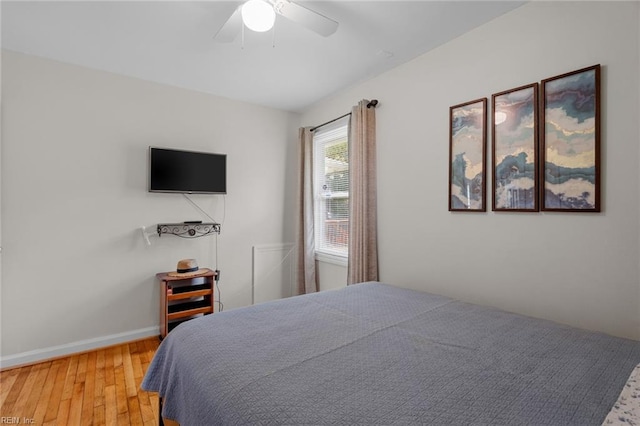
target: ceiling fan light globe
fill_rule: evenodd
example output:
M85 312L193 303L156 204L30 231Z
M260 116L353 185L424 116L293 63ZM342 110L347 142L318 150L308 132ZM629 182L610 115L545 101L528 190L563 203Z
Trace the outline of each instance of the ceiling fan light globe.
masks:
M270 30L274 25L276 16L273 7L269 4L262 0L248 0L242 7L241 13L243 22L250 30L258 32L265 32Z

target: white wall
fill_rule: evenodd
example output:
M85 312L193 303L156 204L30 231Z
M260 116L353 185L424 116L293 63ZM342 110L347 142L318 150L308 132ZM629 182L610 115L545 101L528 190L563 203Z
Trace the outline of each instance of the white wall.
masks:
M225 309L251 304L252 249L253 245L294 242L295 144L298 115L15 53L2 51L2 257L2 357L61 347L81 342L99 345L114 336L124 339L157 332L159 313L159 286L154 277L157 272L174 270L179 259L195 257L201 267L215 267L215 237L188 240L171 236L151 237L152 246L144 244L139 228L143 225L153 228L155 224L207 219L181 195L147 193L148 145L222 153L228 156L228 196L202 195L190 197L219 222L224 220L218 242L218 267L223 272L220 286Z
M380 279L396 285L429 291L585 328L640 340L639 215L640 132L639 127L639 2L531 2L402 66L318 104L303 114L302 125L314 125L345 113L361 98L381 100L377 111ZM598 63L602 64L602 184L604 213L598 214L546 213L451 213L447 211L449 107L457 104L530 83Z
M640 25L637 29L638 44L637 42L636 48L638 52L637 59L638 62L637 69L640 70ZM637 110L640 111L640 84L638 84L638 96L637 100L636 105ZM638 257L636 263L640 270L640 248L637 253ZM640 136L640 120L635 120L637 127L637 131ZM640 22L640 5L637 9L637 22ZM640 193L638 199L637 211L640 212ZM638 306L640 306L640 292L639 290L637 298L638 302ZM638 164L640 165L640 148L639 150ZM638 220L640 223L640 213L638 216ZM640 184L637 190L640 191Z
M348 274L346 265L341 262L317 260L316 265L316 272L319 283L319 287L321 291L336 289L346 286Z

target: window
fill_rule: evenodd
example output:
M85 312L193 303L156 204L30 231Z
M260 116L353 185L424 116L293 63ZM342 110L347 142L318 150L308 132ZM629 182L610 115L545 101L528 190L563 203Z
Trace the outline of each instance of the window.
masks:
M314 221L316 254L324 260L344 262L348 256L349 218L349 169L348 140L349 116L315 131L313 139L314 149L314 188L315 204Z

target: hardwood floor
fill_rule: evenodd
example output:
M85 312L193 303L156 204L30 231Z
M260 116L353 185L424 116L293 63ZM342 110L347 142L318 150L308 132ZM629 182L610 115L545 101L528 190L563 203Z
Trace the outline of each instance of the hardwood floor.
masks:
M49 425L158 425L158 397L156 393L149 393L139 390L142 378L159 344L157 337L143 340L13 369L0 372L0 422L17 424L16 417L20 424Z

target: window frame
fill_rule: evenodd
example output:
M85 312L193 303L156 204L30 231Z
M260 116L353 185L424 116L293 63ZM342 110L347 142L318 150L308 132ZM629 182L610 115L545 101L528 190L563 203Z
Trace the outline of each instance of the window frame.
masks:
M350 115L326 126L321 130L314 132L313 139L313 154L314 158L313 177L314 217L315 259L326 263L342 266L347 266L349 256L347 242L347 250L344 254L328 249L324 245L320 247L320 242L325 242L325 239L321 239L320 235L324 229L321 225L323 215L326 215L327 207L327 202L322 203L320 202L331 198L336 199L345 199L350 200L350 190L346 191L346 197L344 197L344 191L338 192L333 197L326 197L322 195L319 182L324 182L324 172L317 169L321 164L324 169L324 162L319 163L319 152L327 146L345 139L347 144L347 153L350 149L349 137L350 123ZM347 160L348 170L350 169L349 159ZM322 148L318 147L322 144Z

